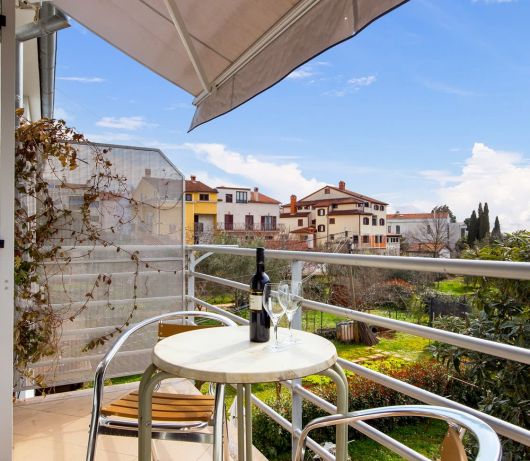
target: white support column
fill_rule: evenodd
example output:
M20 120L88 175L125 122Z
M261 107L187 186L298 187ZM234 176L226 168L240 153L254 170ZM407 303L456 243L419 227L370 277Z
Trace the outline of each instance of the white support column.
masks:
M195 276L192 274L195 270L195 252L191 251L187 254L188 266L188 270L189 272L187 276L187 296L191 297L195 297ZM187 310L195 310L195 304L193 300L188 300L187 305Z
M13 433L13 409L12 405L13 387L13 347L14 293L13 285L14 265L14 157L15 145L14 141L15 119L15 71L16 67L15 50L15 0L0 0L1 14L6 16L6 26L0 29L0 173L0 237L4 242L4 248L0 248L0 370L0 461L12 461Z
M292 433L292 459L294 459L296 448L298 441L299 435L302 429L303 422L302 421L302 396L293 390L292 395L292 412L291 419L293 432ZM291 281L295 283L302 281L304 261L291 261ZM292 321L292 328L300 330L302 329L302 308L300 307L295 314ZM295 389L297 384L301 384L301 379L292 380L293 385L292 389Z

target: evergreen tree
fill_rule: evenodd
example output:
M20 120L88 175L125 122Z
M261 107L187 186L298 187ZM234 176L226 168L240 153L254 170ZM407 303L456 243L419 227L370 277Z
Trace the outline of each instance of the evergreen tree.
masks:
M474 209L468 222L468 236L467 238L468 244L472 245L477 239L478 237L478 219L475 211Z
M484 239L488 236L490 229L489 214L489 210L487 202L485 202L483 210L482 215L479 219L479 233L478 237L480 241Z
M445 204L443 205L437 206L432 209L431 213L448 213L449 218L451 223L455 223L456 221L456 217L449 207L449 206Z
M498 216L496 216L493 229L491 234L491 238L494 240L499 240L503 237L502 236L499 219Z

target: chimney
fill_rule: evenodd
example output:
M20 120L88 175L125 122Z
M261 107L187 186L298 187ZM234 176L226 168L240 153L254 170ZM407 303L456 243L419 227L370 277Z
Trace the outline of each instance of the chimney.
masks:
M296 195L291 195L290 200L290 212L292 215L296 214L297 210L297 204L296 206L297 200L297 199Z
M191 181L195 182L196 181L196 177L197 176L193 175L191 176L190 177Z
M151 177L151 170L150 168L146 168L144 171L144 176L147 177Z
M259 197L259 191L258 187L254 187L253 192L251 192L252 200L256 202L258 201Z
M340 190L344 191L346 187L346 183L342 180L340 181L339 182L339 190Z

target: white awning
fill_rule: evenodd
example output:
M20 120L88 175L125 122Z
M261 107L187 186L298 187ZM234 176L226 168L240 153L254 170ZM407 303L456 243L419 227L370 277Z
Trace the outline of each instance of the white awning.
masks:
M95 33L133 58L194 96L197 109L191 125L191 129L237 107L284 78L294 69L333 45L353 36L379 17L408 0L115 0L54 0L57 7Z

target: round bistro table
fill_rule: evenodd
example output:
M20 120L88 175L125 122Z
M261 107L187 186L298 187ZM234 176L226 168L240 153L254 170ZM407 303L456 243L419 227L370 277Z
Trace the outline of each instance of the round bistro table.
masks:
M214 418L213 461L222 461L224 412L224 389L226 384L237 385L238 461L252 461L251 384L295 380L309 375L322 374L331 378L337 384L337 413L348 412L347 382L343 371L337 363L337 352L333 343L317 335L297 330L293 332L297 341L278 352L270 351L269 346L274 340L267 343L254 343L249 341L249 326L234 327L217 327L201 329L178 334L161 340L154 348L152 355L152 364L143 375L139 391L139 461L151 460L151 422L152 394L156 385L165 378L178 377L216 383ZM347 427L343 425L337 428L336 459L342 461L346 459ZM280 340L287 335L287 329L278 328ZM298 437L294 433L293 442Z

